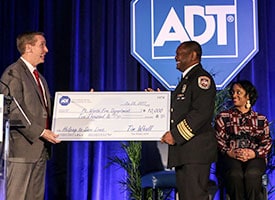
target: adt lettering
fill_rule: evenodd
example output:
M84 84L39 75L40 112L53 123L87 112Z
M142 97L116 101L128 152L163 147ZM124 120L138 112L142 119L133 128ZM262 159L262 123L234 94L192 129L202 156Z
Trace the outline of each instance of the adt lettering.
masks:
M202 45L210 41L210 40L215 39L215 44L220 45L228 45L228 28L227 24L230 23L236 22L236 5L218 6L204 6L194 5L192 6L184 6L184 12L183 14L184 18L184 22L181 22L180 18L174 7L171 7L170 10L159 31L155 30L156 39L153 44L154 47L160 47L164 46L165 42L171 42L176 41L180 42L192 40L198 41ZM198 23L194 23L196 18L201 20L195 21ZM201 29L199 35L197 29ZM233 29L232 33L235 35L235 31Z

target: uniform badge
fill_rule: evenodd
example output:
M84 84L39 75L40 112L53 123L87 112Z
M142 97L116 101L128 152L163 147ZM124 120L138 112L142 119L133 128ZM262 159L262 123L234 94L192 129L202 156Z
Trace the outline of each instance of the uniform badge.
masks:
M211 81L209 77L205 76L200 76L198 79L198 86L203 89L209 89L211 84Z
M183 84L182 88L181 93L184 93L186 91L187 85L185 84Z

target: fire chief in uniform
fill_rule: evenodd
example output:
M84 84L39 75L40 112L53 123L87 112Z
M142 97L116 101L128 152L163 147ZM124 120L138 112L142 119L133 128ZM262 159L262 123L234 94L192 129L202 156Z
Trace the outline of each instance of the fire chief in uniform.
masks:
M202 52L201 45L194 41L188 41L180 44L177 49L175 58L177 63L177 69L182 72L182 79L172 94L171 99L171 122L170 131L167 131L162 137L162 142L169 144L168 163L169 168L175 167L176 175L176 182L180 200L208 200L208 185L211 163L216 160L217 152L217 143L215 137L215 132L211 124L214 108L216 89L215 84L210 74L203 69L200 63Z

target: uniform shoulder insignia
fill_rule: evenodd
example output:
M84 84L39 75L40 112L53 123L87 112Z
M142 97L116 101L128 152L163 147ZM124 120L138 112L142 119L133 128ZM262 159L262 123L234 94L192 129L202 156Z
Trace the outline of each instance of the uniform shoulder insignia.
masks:
M203 89L209 89L211 85L211 81L209 77L205 76L201 76L199 77L198 78L198 86Z

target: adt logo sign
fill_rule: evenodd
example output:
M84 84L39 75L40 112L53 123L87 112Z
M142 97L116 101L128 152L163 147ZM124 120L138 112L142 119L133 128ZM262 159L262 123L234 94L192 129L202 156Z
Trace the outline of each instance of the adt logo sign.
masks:
M175 88L181 75L177 69L174 57L177 46L184 41L194 40L198 42L202 45L203 53L202 61L203 67L213 75L218 89L223 89L253 57L258 51L257 0L152 0L131 0L131 54L169 90Z

